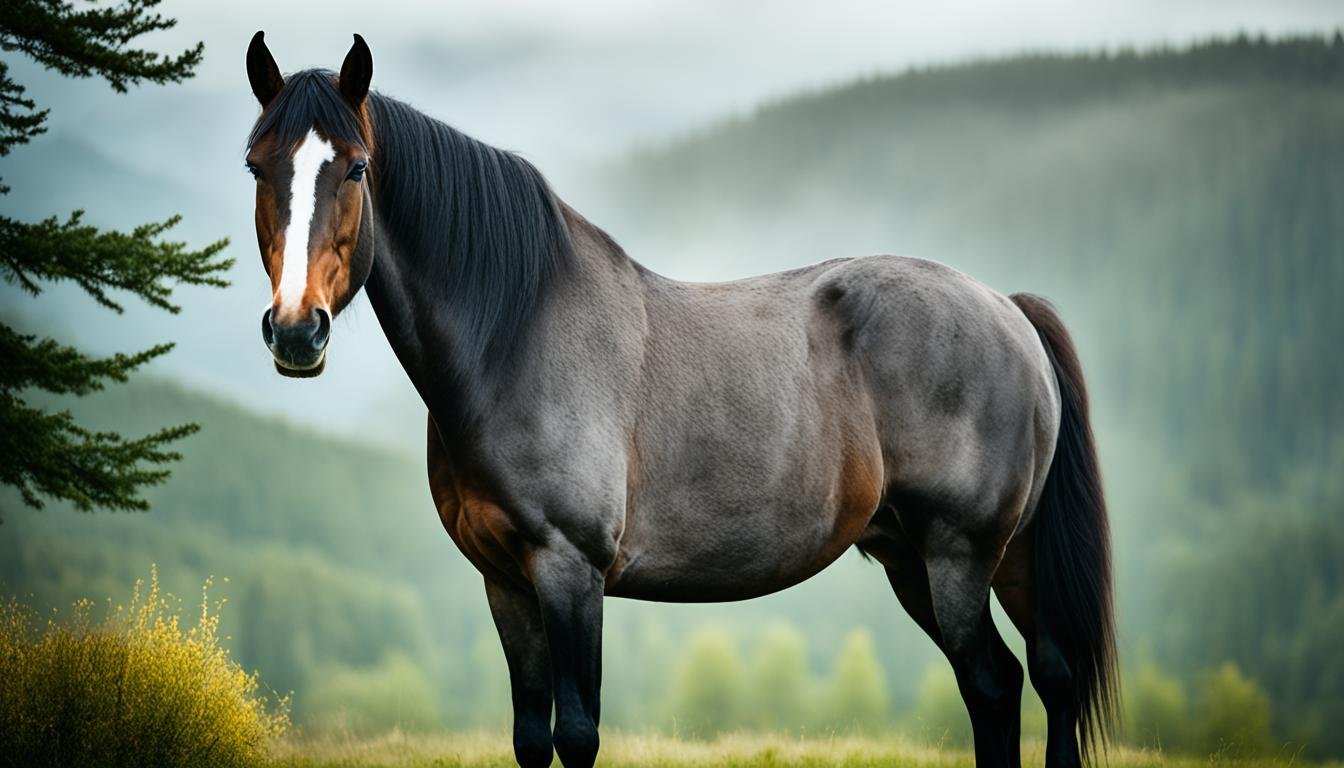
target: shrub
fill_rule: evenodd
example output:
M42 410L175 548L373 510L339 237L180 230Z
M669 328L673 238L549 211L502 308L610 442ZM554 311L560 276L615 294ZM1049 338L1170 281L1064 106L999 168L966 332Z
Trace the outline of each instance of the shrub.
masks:
M152 571L147 593L138 581L128 608L119 606L100 621L93 621L91 601L77 603L68 621L40 623L35 612L12 598L0 605L0 752L13 764L32 766L127 764L166 766L253 766L265 761L271 741L288 725L284 698L270 706L258 693L257 677L244 672L218 643L218 602L212 614L204 592L199 622L183 631L178 613L159 592L156 571Z
M1267 754L1272 747L1271 724L1271 706L1267 695L1255 681L1246 677L1233 662L1227 662L1206 675L1201 686L1196 724L1198 747L1206 752L1237 756L1255 756Z
M1129 741L1139 745L1179 751L1189 743L1189 706L1185 688L1181 681L1169 675L1154 663L1146 662L1140 666L1134 679L1127 688L1125 697L1126 713L1124 724Z
M827 695L825 699L826 710L823 714L824 724L832 729L845 731L876 732L887 723L889 703L885 672L876 655L874 639L869 630L860 628L848 633L836 657Z
M928 665L921 681L914 716L913 730L922 737L939 744L968 745L972 742L972 733L968 714L952 669L946 662L935 662Z
M761 730L794 730L803 727L806 723L808 693L812 683L807 661L806 639L793 625L780 622L767 627L758 645L751 669L748 689L750 724Z
M734 637L727 629L707 624L695 630L689 638L687 651L675 677L672 695L672 712L676 730L683 735L705 737L731 730L739 725L742 704L743 672Z
M380 734L396 729L409 732L423 732L431 730L440 724L434 689L421 669L403 654L390 654L379 666L363 669L338 668L317 676L313 690L299 698L298 709L303 724L318 732L338 730L362 736Z

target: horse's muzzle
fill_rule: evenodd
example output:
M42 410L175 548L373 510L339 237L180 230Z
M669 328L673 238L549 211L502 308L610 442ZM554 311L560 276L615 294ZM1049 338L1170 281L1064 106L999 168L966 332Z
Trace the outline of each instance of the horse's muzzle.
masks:
M322 372L325 364L325 353L331 330L331 316L325 309L319 307L313 309L307 317L297 321L277 322L272 309L266 309L262 319L262 334L264 342L272 354L277 372L286 376L303 378L317 376Z

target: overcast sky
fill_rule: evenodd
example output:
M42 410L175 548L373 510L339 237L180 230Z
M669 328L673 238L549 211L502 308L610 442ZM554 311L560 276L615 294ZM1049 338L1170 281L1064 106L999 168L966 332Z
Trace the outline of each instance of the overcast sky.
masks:
M375 87L406 99L484 140L526 152L555 173L624 151L631 145L677 136L713 119L751 109L763 99L909 66L1035 49L1066 50L1182 42L1244 31L1274 33L1329 30L1344 25L1342 0L1024 0L1015 2L829 0L825 2L646 0L494 0L326 2L283 3L272 0L197 2L167 0L162 9L180 20L179 28L153 38L165 51L204 39L207 59L186 89L150 89L142 98L155 103L208 92L220 99L245 99L248 91L241 61L251 32L261 28L285 72L317 65L337 69L355 31L365 35L375 55ZM91 99L86 109L72 109L52 115L55 125L87 125L104 99ZM243 130L253 117L242 104L223 122L212 120L209 127ZM124 136L108 136L102 141L123 147ZM180 166L179 157L166 157L162 164ZM99 83L85 89L102 96Z
M56 289L38 301L0 290L4 302L69 340L99 351L124 350L175 337L180 345L156 370L311 423L354 432L368 422L368 411L409 395L370 311L356 309L338 322L331 365L320 384L280 382L270 368L256 328L268 286L256 256L251 220L252 182L242 170L243 139L257 112L242 63L250 34L261 29L284 72L315 66L338 69L354 31L366 36L375 57L374 85L490 143L520 151L539 166L562 196L582 209L581 172L643 144L662 142L786 94L907 67L1032 50L1079 50L1181 43L1238 33L1326 32L1344 26L1344 0L1027 0L1023 2L951 2L628 0L458 0L450 2L315 2L167 0L159 10L180 20L178 28L149 37L144 44L171 53L203 39L207 55L195 78L180 86L142 88L117 96L102 81L69 81L43 73L11 54L2 54L39 103L52 108L46 147L22 148L0 165L0 173L16 190L0 203L28 218L86 206L94 222L123 225L161 219L177 205L186 220L179 233L195 242L228 234L237 264L228 291L182 292L187 311L175 317L136 308L117 319L82 302L77 290ZM693 280L676 266L649 262L652 268ZM118 205L136 221L102 218ZM348 423L332 424L333 412L343 413Z

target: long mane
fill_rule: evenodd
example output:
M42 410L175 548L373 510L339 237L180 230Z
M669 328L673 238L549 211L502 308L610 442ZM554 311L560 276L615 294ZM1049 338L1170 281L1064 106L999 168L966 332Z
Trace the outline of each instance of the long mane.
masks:
M414 278L434 287L442 303L436 310L455 314L457 352L464 363L490 366L503 360L524 336L549 283L572 259L572 245L561 205L538 170L522 158L472 138L402 102L371 91L367 101L372 147L366 144L364 125L340 95L335 74L325 70L308 70L290 75L276 100L261 114L249 137L249 145L273 132L281 147L296 145L311 128L326 138L366 146L370 153L369 176L382 235L393 243Z

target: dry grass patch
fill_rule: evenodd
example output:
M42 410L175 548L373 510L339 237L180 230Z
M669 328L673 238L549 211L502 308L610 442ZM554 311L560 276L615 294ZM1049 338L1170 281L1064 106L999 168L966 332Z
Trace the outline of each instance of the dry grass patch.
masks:
M284 700L272 708L258 693L257 677L242 670L219 644L217 613L212 613L204 594L200 618L189 630L182 627L176 605L160 594L155 573L147 588L138 582L129 606L113 608L105 619L94 621L91 601L80 602L66 619L41 621L35 612L13 599L0 603L0 763L27 766L96 766L119 765L198 766L205 768L247 768L267 764L272 744L288 726Z

